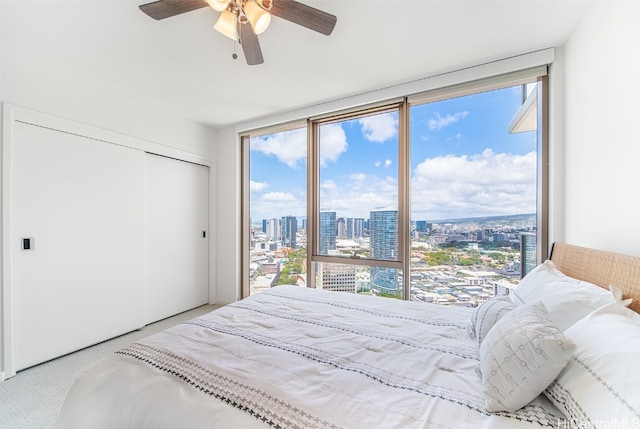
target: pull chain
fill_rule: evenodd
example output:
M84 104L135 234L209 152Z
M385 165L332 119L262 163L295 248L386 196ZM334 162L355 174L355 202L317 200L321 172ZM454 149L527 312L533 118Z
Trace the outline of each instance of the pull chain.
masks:
M238 24L236 20L236 40L233 40L233 43L234 51L232 55L232 57L235 61L238 57L236 51L237 45L236 41L240 41L239 34Z

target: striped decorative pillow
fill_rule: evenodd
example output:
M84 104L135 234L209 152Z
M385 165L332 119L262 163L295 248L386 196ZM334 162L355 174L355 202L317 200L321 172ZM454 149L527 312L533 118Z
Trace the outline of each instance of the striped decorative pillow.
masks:
M479 345L497 321L505 315L512 311L515 307L508 296L496 296L480 304L474 311L471 318L471 333L477 338Z

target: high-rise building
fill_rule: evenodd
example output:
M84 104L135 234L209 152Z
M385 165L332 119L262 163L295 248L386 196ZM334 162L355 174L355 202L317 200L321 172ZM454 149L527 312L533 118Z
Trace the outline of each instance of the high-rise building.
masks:
M353 237L364 237L364 231L365 227L364 218L354 218L353 221Z
M418 220L417 222L416 220L416 231L421 232L426 232L427 230L427 222Z
M346 237L346 222L344 218L338 218L337 221L337 238L341 238L342 239Z
M489 228L484 228L482 231L482 240L485 241L492 241L493 239L493 230Z
M297 222L297 218L294 216L286 216L281 218L281 242L283 247L290 247L294 250L296 247Z
M354 228L353 230L354 223L354 219L352 218L346 218L346 232L345 237L349 239L355 238L354 237Z
M328 255L330 250L336 250L336 235L337 231L336 218L336 212L320 212L319 239L319 250L321 255Z
M355 267L339 264L320 263L317 272L317 286L320 288L335 291L344 291L355 292ZM320 212L319 239L320 255L327 255L336 249L336 237L338 230L336 216L336 212ZM353 268L353 274L351 274L351 268Z
M371 249L371 257L376 259L397 260L398 256L398 211L374 211L370 213L369 226L370 243ZM398 272L396 269L381 267L371 267L371 288L380 292L394 293L398 293Z
M521 259L521 277L523 277L527 274L534 268L538 265L537 260L537 238L536 233L532 233L522 232L520 235Z
M279 234L279 220L274 218L275 219L268 219L267 221L266 230L265 232L268 240L278 241L280 237Z
M398 212L394 210L392 211L374 211L370 213L370 227L371 257L378 259L398 260Z
M508 241L508 235L505 233L494 233L493 236L493 241L496 242L503 242Z
M343 264L323 263L317 274L318 278L317 283L318 287L322 289L340 292L356 293L356 265Z

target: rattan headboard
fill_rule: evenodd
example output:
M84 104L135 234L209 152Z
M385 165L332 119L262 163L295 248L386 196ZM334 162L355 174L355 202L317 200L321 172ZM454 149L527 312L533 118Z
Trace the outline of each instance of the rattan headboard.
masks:
M553 245L550 257L558 269L562 271L565 275L587 281L608 289L610 284L624 290L624 298L634 298L630 308L640 314L640 258L606 251L597 250L558 242Z

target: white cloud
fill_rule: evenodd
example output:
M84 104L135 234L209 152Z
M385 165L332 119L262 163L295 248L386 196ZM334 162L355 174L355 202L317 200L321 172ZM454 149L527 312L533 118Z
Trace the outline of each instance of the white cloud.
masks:
M451 155L425 159L412 171L412 216L414 220L430 220L503 214L533 213L536 209L536 152L521 155L495 153L490 149L485 149L481 154L457 156ZM320 205L335 211L341 217L369 217L369 211L383 209L397 210L397 177L382 177L353 172L346 183L324 180L320 186ZM252 211L262 218L278 217L288 214L299 216L306 216L306 193L294 192L271 192L252 200Z
M306 128L302 128L260 137L251 138L251 150L264 153L269 156L275 156L279 162L283 163L292 168L297 168L306 162L307 152L307 133Z
M307 156L307 149L306 142L307 134L305 128L270 135L251 139L251 150L275 157L281 162L292 168L305 167ZM293 187L286 188L290 192L271 192L251 199L251 216L256 219L263 219L283 216L283 213L298 216L306 216L307 212L306 205L306 189L298 189L297 185L292 184ZM326 166L327 162L335 162L347 148L347 141L345 132L340 124L329 124L322 127L320 132L322 141L321 146L320 161L322 166ZM251 182L251 192L262 191L271 185L265 183ZM331 186L327 182L325 186Z
M389 159L387 159L383 161L375 161L374 164L375 167L380 168L380 167L389 168L393 163L393 161Z
M322 207L330 207L332 211L336 211L339 217L361 217L368 218L370 211L384 209L393 210L397 210L397 180L392 177L382 177L360 174L355 174L351 176L351 181L341 186L330 186L332 187L321 186L320 195L320 202Z
M460 133L458 133L453 136L447 138L446 141L449 142L459 142L463 140L463 135Z
M258 182L251 180L250 183L250 192L260 192L269 187L270 185L266 182Z
M266 155L276 157L278 161L292 168L298 168L302 166L306 163L307 155L307 133L306 128L302 128L289 131L267 135L260 137L255 137L251 139L251 150L262 153ZM348 146L345 132L340 124L329 124L321 127L320 132L321 143L320 158L320 162L322 166L326 166L327 162L335 162L342 153L346 151Z
M320 184L320 188L330 190L337 189L338 187L333 180L325 180Z
M286 192L272 192L264 195L260 198L264 201L268 201L285 202L295 201L295 196L290 193Z
M336 162L342 153L346 151L348 147L346 135L343 128L340 124L328 124L320 127L320 149L319 153L320 157L320 166L326 166L328 162Z
M468 111L463 111L461 112L457 112L453 114L448 114L443 116L438 112L435 113L435 118L429 119L428 122L428 128L432 130L439 130L452 124L458 122L458 121L467 117L469 113Z
M302 216L306 216L306 196L303 192L297 195L287 192L271 192L263 195L259 198L255 198L251 200L251 209L253 221L272 218L279 218L286 215Z
M515 214L536 212L536 153L532 152L524 155L517 155L502 153L495 154L491 149L485 149L481 155L446 156L426 159L416 167L412 180L412 213L420 219L429 219L452 218L501 214Z
M368 140L372 142L382 143L397 136L398 130L398 117L396 113L385 113L383 114L369 116L358 119L358 123L362 126L362 135Z

